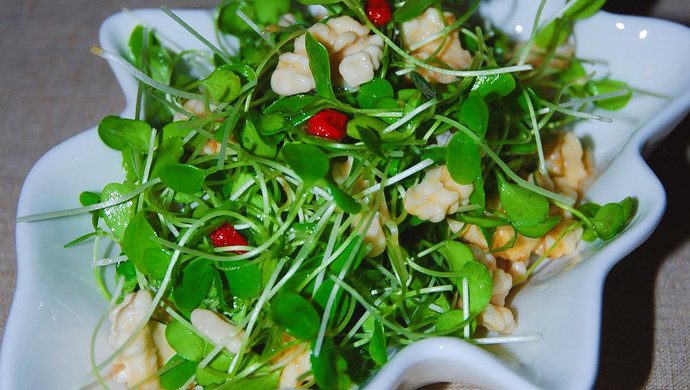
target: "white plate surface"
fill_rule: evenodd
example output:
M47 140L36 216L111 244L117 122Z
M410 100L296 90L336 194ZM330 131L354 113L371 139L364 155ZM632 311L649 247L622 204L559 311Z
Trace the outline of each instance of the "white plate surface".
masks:
M622 235L604 247L588 247L583 257L540 272L511 302L520 322L515 335L542 335L540 342L482 349L458 340L443 338L425 340L401 351L365 386L370 389L409 388L440 381L466 382L498 389L584 389L592 387L597 366L603 281L609 269L648 237L656 226L665 208L665 195L662 186L640 156L641 146L664 137L690 108L690 47L690 30L677 24L647 18L620 16L602 12L576 25L577 57L601 60L597 74L628 82L632 87L669 96L669 100L637 93L623 111L601 113L615 119L613 123L585 122L575 129L578 135L592 140L598 172L585 196L601 204L631 195L640 202L635 218ZM65 249L62 245L90 231L90 217L81 216L16 225L16 241L18 268L17 286L0 354L0 390L76 388L90 370L90 345L92 334L107 305L99 292L90 266L91 244ZM17 209L18 216L78 207L78 194L85 190L99 191L107 182L121 181L120 155L102 145L94 127L54 147L36 163L24 182ZM482 12L505 30L524 36L529 32L537 0L492 0L482 6ZM116 14L103 24L100 36L103 49L120 52L138 21L129 14ZM135 13L181 47L203 49L202 45L158 10L139 10ZM207 37L213 37L209 11L179 11L180 16ZM135 81L120 69L113 69L129 102L122 116L131 116L136 88ZM97 362L108 356L107 323L95 337ZM558 9L557 1L546 6L546 16ZM566 272L553 272L567 266Z

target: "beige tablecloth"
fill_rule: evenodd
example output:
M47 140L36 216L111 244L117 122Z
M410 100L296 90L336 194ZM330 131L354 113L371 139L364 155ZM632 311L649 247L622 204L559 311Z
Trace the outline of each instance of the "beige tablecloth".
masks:
M50 0L6 1L0 9L0 86L2 93L0 104L0 335L7 319L15 284L16 263L14 243L14 220L17 201L23 179L38 158L59 142L98 123L104 115L120 113L124 105L124 99L106 62L88 53L90 47L98 43L98 28L104 19L122 8L158 7L159 2L72 0L66 3ZM668 190L668 209L654 235L637 250L619 263L611 272L606 282L604 297L601 354L596 388L607 389L690 389L689 335L690 315L690 240L688 194L690 187L690 120L685 120L647 159ZM646 13L686 23L690 22L690 0L661 0L651 9L634 2L616 1L608 3L615 10ZM215 1L159 0L171 8L214 7ZM454 389L461 386L447 385Z

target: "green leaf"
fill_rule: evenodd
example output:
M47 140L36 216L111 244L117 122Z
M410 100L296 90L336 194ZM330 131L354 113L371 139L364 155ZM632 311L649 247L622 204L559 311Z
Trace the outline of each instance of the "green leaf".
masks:
M215 70L201 82L208 90L212 97L219 102L232 102L239 94L241 87L241 80L232 70L222 67L215 69Z
M136 266L130 261L117 262L115 269L116 273L116 280L120 280L121 276L123 279L122 294L120 295L124 296L134 291L138 284L136 272Z
M160 375L159 382L160 386L165 390L176 390L184 386L187 382L195 373L197 365L196 362L187 360L183 358L178 354L175 354L165 365L174 367Z
M226 382L228 378L228 371L232 362L233 358L229 355L223 352L221 352L212 359L208 365L203 368L197 367L196 374L196 379L198 384L207 388L213 388L213 385L221 384ZM205 349L204 354L207 355L214 349L215 345L209 343L205 343ZM234 386L233 386L233 388L239 388Z
M318 180L323 178L328 174L329 168L329 161L325 153L320 149L313 145L297 143L289 143L282 147L280 153L287 163L304 182L308 185L314 184Z
M512 183L508 183L501 175L498 175L499 181L499 196L501 203L506 213L511 220L517 224L523 226L534 226L540 224L547 218L549 209L549 201L542 195Z
M279 384L281 372L279 369L271 373L262 374L244 378L233 382L233 389L250 390L274 390L279 388Z
M257 18L258 22L265 25L270 24L277 24L281 16L291 11L291 4L289 0L254 0L254 6L256 10L260 10L257 14Z
M369 344L369 352L373 360L380 365L382 365L386 363L388 359L386 340L383 325L380 321L375 321L374 326L374 331L371 337L371 340Z
M560 81L565 84L570 83L576 80L583 79L587 74L585 70L580 61L572 60L569 66L565 71L560 73L559 76Z
M362 210L362 206L356 199L346 192L341 189L338 185L331 180L326 180L326 186L329 192L333 198L333 201L344 211L351 214L355 214Z
M128 58L129 62L136 66L137 68L141 68L142 61L143 44L144 40L143 35L144 28L142 25L138 25L133 29L128 42Z
M601 207L601 205L591 202L585 202L576 208L586 216L590 218L594 216Z
M481 177L481 157L479 148L473 140L463 132L459 131L452 138L447 146L446 155L447 167L451 177L456 182L462 184L471 184L477 179Z
M327 390L348 389L350 386L350 379L347 373L348 366L346 361L337 350L337 348L329 338L325 338L318 355L315 354L313 342L312 345L310 359L313 375L320 389Z
M488 106L480 93L474 91L469 94L467 99L462 104L459 116L459 122L463 124L467 127L481 139L485 138L488 126L489 114L489 110Z
M160 45L160 43L151 30L151 37L148 43L148 66L151 77L155 80L161 83L169 83L173 72L173 61L168 51Z
M156 233L146 219L146 211L140 211L132 218L125 231L122 242L122 248L128 257L134 264L140 272L155 279L160 280L164 277L171 258L170 253L164 250L161 245L155 242L152 238L156 237Z
M103 218L106 224L117 238L122 240L126 229L129 222L132 218L135 212L135 205L134 200L131 200L112 206L103 209ZM103 189L100 198L103 202L122 197L135 189L132 185L113 183L109 183Z
M476 211L483 211L486 207L486 195L484 187L484 181L482 177L478 177L475 181L473 185L473 190L469 198L471 204L477 205L481 208Z
M520 88L515 90L503 99L508 106L517 113L520 113L523 119L529 118L529 105L531 105L536 113L541 109L542 105L540 98L535 91L531 88L520 85ZM526 90L526 94L522 92Z
M253 32L252 28L240 18L236 11L240 10L251 19L256 18L256 13L250 2L241 1L222 1L218 7L217 12L216 24L218 29L225 34L236 35L243 32Z
M464 318L464 311L455 309L457 310L451 310L440 315L436 321L435 330L438 332L443 332L447 331L451 329L458 328L466 322Z
M425 78L415 71L410 74L411 79L416 87L421 91L423 95L429 99L435 98L439 97L437 91L427 82Z
M166 166L172 164L177 164L184 153L183 142L182 138L178 137L172 137L166 138L164 133L163 141L156 151L150 175L153 177L159 176L161 169ZM165 127L163 131L165 132Z
M457 285L461 296L463 292L463 279L467 279L468 283L469 305L469 311L472 316L476 315L482 311L487 305L491 298L493 290L493 283L492 278L484 265L475 261L465 263L460 271L462 275Z
M514 77L506 72L502 74L498 74L481 76L477 77L473 85L471 90L486 98L499 98L507 95L515 89L516 85Z
M448 264L448 267L451 272L459 272L466 263L476 260L472 251L466 244L456 240L447 241L445 246L439 249L439 253L443 254Z
M208 366L214 369L214 370L223 371L227 372L231 365L232 364L233 356L230 355L223 351L222 351L213 358ZM210 353L216 346L210 343L205 343L205 354Z
M255 71L252 67L242 63L235 63L231 64L223 64L221 68L231 70L241 78L243 83L256 80L257 76Z
M189 312L198 307L210 291L214 279L215 271L209 261L205 259L198 259L192 261L181 269L178 282L173 288L172 295L177 307L183 311Z
M144 263L147 271L147 275L155 279L160 280L164 279L167 270L171 260L171 253L161 247L152 247L146 249L144 253Z
M189 164L168 164L161 169L159 175L161 181L173 190L185 193L192 194L197 192L201 189L206 177L206 171Z
M379 133L369 128L365 127L359 127L358 130L358 134L361 138L362 142L364 143L368 150L378 157L384 157L382 143Z
M144 38L144 27L140 25L133 30L128 43L128 51L127 56L129 61L138 68L144 71L155 80L162 83L169 84L173 69L173 62L168 51L162 47L160 41L156 38L154 30L148 29L148 35ZM144 56L144 44L146 47L146 58L147 70L142 69Z
M635 200L631 197L629 196L625 198L618 204L620 205L623 212L623 221L627 221L634 212L635 204Z
M271 302L271 315L275 323L292 336L304 340L310 340L314 338L318 332L320 321L319 315L311 303L298 294L290 292L281 292L275 296Z
M261 272L258 266L247 261L239 261L235 262L231 262L232 266L227 269L224 269L224 273L227 279L229 289L232 295L242 299L248 299L256 295L261 290Z
M402 90L397 92L400 100L404 101L402 115L404 116L413 111L422 104L422 92L416 89L412 89L410 90ZM427 119L426 115L433 115L435 109L431 108L424 113L417 115L406 123L405 124L402 129L404 134L413 134L423 120Z
M596 213L592 219L592 223L594 224L597 236L603 240L608 240L614 237L618 233L619 229L625 221L625 214L622 207L616 203L609 203L602 206Z
M182 358L194 362L199 362L204 358L205 344L204 340L185 326L185 325L177 321L174 321L165 327L165 336L168 343Z
M281 134L268 135L264 136L259 132L254 124L251 120L246 120L241 134L240 141L244 149L257 156L272 159L276 156L278 151L277 144L282 138Z
M121 151L128 147L132 147L140 152L145 153L149 151L149 141L152 129L150 125L144 121L118 117L111 115L103 118L98 126L98 135L104 144L113 149Z
M328 99L335 99L335 95L332 88L331 79L329 56L328 52L324 45L317 41L310 32L306 32L305 39L305 46L309 59L309 67L314 77L316 93L321 96Z
M122 152L122 167L125 174L125 179L130 182L134 183L140 180L141 176L143 173L143 167L145 163L146 155L130 147L126 147Z
M564 44L570 34L571 30L570 24L565 19L556 19L540 31L537 36L535 44L540 48L545 49L555 48Z
M262 135L271 135L279 133L288 129L289 123L287 119L284 114L276 112L270 112L262 116L259 123L258 129Z
M547 218L543 221L535 225L524 226L516 223L514 227L516 231L524 236L532 238L539 238L547 233L561 221L562 217L560 216L552 216Z
M300 94L287 97L280 98L273 103L265 110L264 114L275 113L282 114L293 126L297 126L305 121L323 108L327 100L319 96L313 95L306 95Z
M89 206L100 202L101 196L100 194L90 191L84 191L79 194L79 201L82 206Z
M381 99L394 97L394 91L390 82L383 78L375 78L370 81L360 86L360 88L356 96L356 100L360 107L367 109L378 108Z
M574 0L575 4L570 7L564 14L564 17L572 20L576 20L583 19L589 17L593 15L600 10L603 5L605 4L606 0Z
M380 119L366 115L355 115L352 119L348 121L347 126L347 134L351 137L363 141L362 135L360 133L360 129L368 129L374 132L376 132L380 139L381 137L382 130L386 128L388 124Z
M197 366L195 371L196 377L196 383L200 386L204 388L211 388L215 385L219 385L227 381L227 373L222 373L212 369L208 367L201 367Z
M595 216L597 212L601 207L601 205L591 202L587 202L577 207L577 210L581 212L585 217L590 219ZM597 235L595 231L591 228L589 224L585 224L584 227L582 239L588 242L592 242L597 239Z
M624 82L607 79L602 80L590 81L587 85L587 89L590 94L594 96L626 90L628 91L622 95L610 98L593 101L595 106L608 110L618 110L626 106L632 96L632 92L628 89L628 85Z
M407 1L393 13L393 21L396 23L400 23L408 21L413 19L422 14L426 8L427 8L439 0L420 0L416 1Z
M429 146L421 149L420 160L424 160L428 158L433 160L435 164L441 165L445 165L446 163L447 147L435 146Z

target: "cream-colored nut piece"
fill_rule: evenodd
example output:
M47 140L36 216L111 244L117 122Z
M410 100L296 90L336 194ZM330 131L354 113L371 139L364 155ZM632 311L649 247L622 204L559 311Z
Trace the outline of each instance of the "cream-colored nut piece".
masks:
M384 201L376 214L372 217L368 229L365 230L364 226L360 229L359 234L364 236L362 241L366 244L370 244L371 248L367 254L369 256L373 257L383 253L386 248L386 237L382 227L390 218L387 207ZM368 213L366 212L362 212L354 216L352 223L352 226L356 226L364 218L369 218ZM365 225L368 221L364 221Z
M411 55L420 60L424 60L435 53L434 59L440 61L454 70L461 70L467 68L472 60L470 53L461 46L457 27L448 33L446 39L442 36L426 43L412 51ZM455 22L455 16L451 13L442 13L434 7L429 7L419 16L409 21L402 23L402 28L406 47L409 48L422 42L443 30L446 26ZM421 68L417 70L427 81L447 84L455 81L456 77ZM440 44L444 45L439 50Z
M156 347L158 359L158 365L160 369L177 353L168 343L165 334L165 332L167 325L157 321L150 321L149 325L152 331L152 336L154 344Z
M292 389L301 388L307 383L313 380L313 375L310 374L311 368L309 343L298 343L281 350L278 354L269 359L269 363L275 367L282 367L278 384L278 388L283 389ZM294 342L295 338L283 332L281 341L283 345Z
M271 87L278 95L287 96L309 92L315 88L315 82L309 66L308 56L306 54L294 53L285 53L280 55L278 65L271 77Z
M126 384L129 388L141 382L156 372L159 366L157 349L154 340L153 329L145 316L152 303L152 297L146 289L126 295L121 303L113 308L109 314L111 325L109 340L112 348L117 349L124 345L137 329L142 322L147 321L131 342L113 361L113 378L116 382ZM158 379L152 379L137 388L139 390L154 390L159 388Z
M526 262L529 258L533 249L535 248L539 239L527 237L518 233L510 226L504 225L496 228L493 239L492 246L494 249L504 247L514 240L514 242L512 246L504 250L493 252L493 256L516 262ZM514 237L517 233L517 237Z
M528 260L533 250L538 243L538 239L528 237L518 234L511 247L499 251L491 252L495 257L500 258L514 262L524 262ZM468 225L462 232L460 236L462 241L476 245L484 250L488 250L489 248L484 235L478 226L474 225ZM496 227L492 241L492 248L494 249L503 247L513 240L515 233L514 229L507 225Z
M482 312L477 315L477 322L479 326L482 326L491 331L504 334L509 334L515 331L517 325L512 312L509 308L489 303Z
M310 350L307 349L295 357L284 366L281 372L279 382L279 388L284 389L300 388L306 381L302 377L311 371ZM308 378L311 379L311 374Z
M332 82L336 85L351 89L357 89L360 85L372 80L374 76L374 72L379 68L383 53L383 40L378 36L370 33L370 29L348 16L328 19L325 23L318 23L310 27L307 31L328 50L332 70L337 70L332 76ZM271 77L271 87L278 95L287 96L309 92L315 88L314 78L309 67L309 61L305 45L305 34L296 37L294 44L295 51L281 54L276 68Z
M217 313L211 310L197 308L192 311L190 318L192 325L204 336L213 342L219 344L225 341L225 348L234 354L237 354L241 348L244 331L240 330L233 324L220 317Z
M555 139L545 145L545 162L548 173L552 179L557 190L565 188L573 189L580 193L584 182L590 175L590 163L588 154L584 150L580 141L574 133L570 132L564 132Z
M196 117L201 118L207 117L208 113L206 104L202 101L194 99L190 99L185 101L182 108ZM173 121L184 121L190 119L190 117L184 114L179 112L175 112L173 117ZM212 111L216 109L217 105L209 104L208 109Z
M460 206L469 204L469 198L474 188L472 184L464 185L456 183L450 176L446 165L428 169L423 180L419 183L407 190L404 199L404 207L407 212L420 218L432 222L440 222L449 214L456 212Z
M512 287L512 282L513 280L511 275L503 270L499 268L492 271L492 279L493 283L492 296L490 302L495 305L505 306L505 299L509 292Z
M577 226L563 237L561 241L557 241L564 232L577 222L569 218L564 218L546 234L540 238L538 243L533 252L540 256L544 255L547 250L549 258L557 258L574 253L583 235L583 226Z

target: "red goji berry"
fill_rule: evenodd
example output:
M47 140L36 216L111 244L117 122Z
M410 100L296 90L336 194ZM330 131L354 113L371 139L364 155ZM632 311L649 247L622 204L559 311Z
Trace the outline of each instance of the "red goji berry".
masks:
M217 229L211 233L210 237L214 247L239 246L237 245L247 246L248 244L247 240L237 232L233 226L229 224L225 224ZM241 254L245 253L248 251L240 250L231 250L230 253Z
M325 109L310 117L307 123L307 130L308 134L333 140L340 141L345 137L346 133L347 119L346 115L333 109Z
M383 26L392 20L391 8L386 0L367 0L365 7L366 14L368 18L374 25L379 26Z

